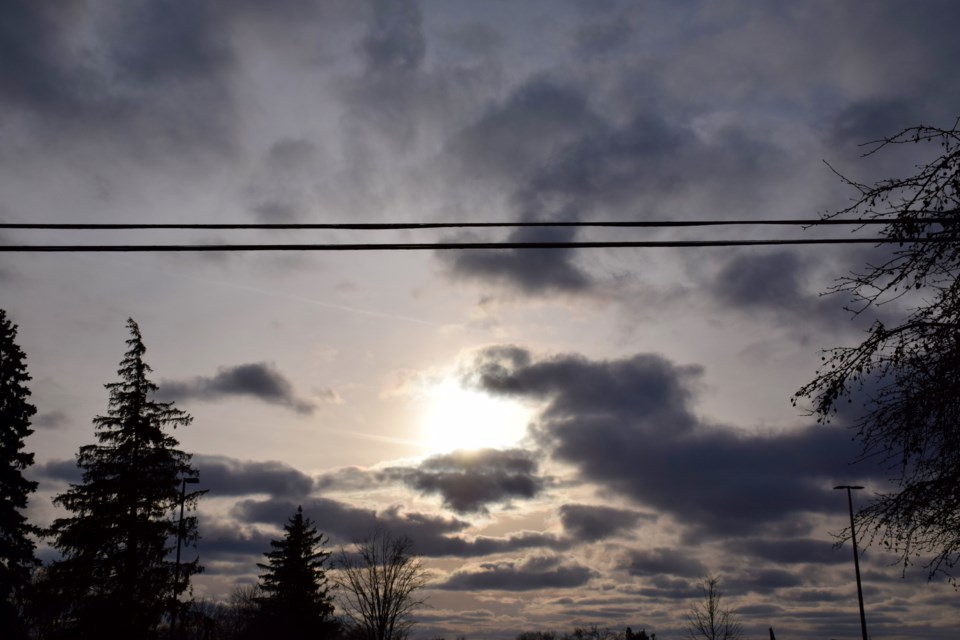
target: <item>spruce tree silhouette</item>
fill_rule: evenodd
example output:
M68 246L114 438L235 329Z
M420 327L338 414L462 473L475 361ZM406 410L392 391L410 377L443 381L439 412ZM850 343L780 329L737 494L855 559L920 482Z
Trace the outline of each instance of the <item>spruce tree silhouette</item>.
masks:
M197 560L180 564L178 580L174 581L175 564L170 557L181 524L174 514L180 503L181 477L196 477L197 471L191 465L191 456L178 449L179 443L167 430L191 424L191 416L169 404L151 399L158 387L148 378L151 368L142 360L146 350L139 328L133 320L126 322L131 334L119 371L120 381L105 385L110 394L107 414L93 419L97 444L82 446L76 458L83 480L53 500L73 515L55 520L48 533L63 557L49 567L44 591L57 605L57 619L51 623L53 637L90 638L153 638L170 603L188 588L189 576L202 570ZM197 519L191 515L182 522L182 538L189 543L197 539ZM186 505L193 510L202 491L194 491L185 495Z
M338 629L332 615L334 610L324 566L331 553L322 549L327 540L323 534L318 532L312 521L303 515L302 507L298 506L297 510L284 527L285 533L283 539L271 541L272 551L264 553L268 562L257 564L263 571L260 577L260 586L263 596L259 598L262 622L272 635L293 640L333 637Z
M27 401L30 391L24 384L31 379L26 368L24 354L16 342L17 328L6 316L6 312L0 308L0 627L8 638L25 638L21 612L25 590L30 581L31 569L38 564L34 555L35 545L27 535L33 530L22 513L27 506L29 494L36 489L37 483L25 479L22 472L33 463L34 455L24 451L24 439L34 432L30 427L30 420L37 410Z

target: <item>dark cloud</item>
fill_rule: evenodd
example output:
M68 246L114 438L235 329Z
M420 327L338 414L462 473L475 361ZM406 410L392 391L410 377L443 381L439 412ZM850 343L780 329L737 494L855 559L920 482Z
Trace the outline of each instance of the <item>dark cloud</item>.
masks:
M729 260L717 274L714 293L722 301L736 307L748 309L758 307L774 306L788 310L795 310L804 295L800 288L806 271L804 261L797 253L790 251L780 251L768 254L740 254Z
M578 28L576 33L577 47L580 53L589 56L599 56L611 54L630 42L636 33L635 27L622 15L615 15L606 20L584 24Z
M583 133L547 156L539 167L519 175L510 202L514 219L525 221L577 221L609 217L623 219L625 210L632 212L628 217L651 217L664 209L666 218L677 218L675 210L665 209L662 203L702 199L715 209L754 207L756 197L743 184L762 184L784 166L787 155L758 133L736 123L722 127L707 138L691 126L649 109L636 113L624 123L603 120L592 115L585 105L579 109L564 108L582 113ZM525 294L590 291L597 283L578 263L576 250L535 251L499 251L465 252L440 256L455 277L480 279L511 287ZM554 230L520 229L509 235L509 241L573 241L580 236L574 229L567 228ZM578 104L567 89L546 98L560 103ZM526 137L518 131L526 125L520 119L515 124L519 138Z
M376 74L393 74L409 72L419 68L424 58L426 50L426 40L422 32L422 17L419 5L415 0L371 0L373 11L372 19L367 33L363 40L362 47L369 72Z
M836 479L880 477L882 471L871 465L848 466L860 452L846 430L816 426L763 436L702 424L692 411L693 392L701 369L697 367L679 367L659 356L646 354L610 361L591 361L576 355L558 356L537 361L515 346L485 351L476 362L476 380L486 391L547 401L534 432L556 459L576 465L585 480L596 482L645 504L674 515L682 522L718 536L755 531L760 527L777 527L805 511L835 513L836 500L831 489Z
M428 458L415 468L388 468L382 473L385 477L398 480L423 493L440 495L445 506L459 513L485 512L488 504L533 497L543 489L544 480L537 476L537 463L528 452L516 449L508 450L485 449L477 451L461 450Z
M593 283L593 279L573 262L576 252L572 249L499 249L441 253L440 257L448 266L453 277L499 283L531 295L561 292L578 292L588 290ZM521 228L510 233L505 241L513 243L540 242L573 242L577 237L576 230L569 228L547 229Z
M112 58L119 77L123 81L140 87L199 79L206 80L219 76L234 60L222 29L217 28L224 16L216 4L208 1L174 4L152 0L134 0L124 4L116 14L111 15L110 26L117 31L110 34Z
M0 101L43 145L95 142L86 152L105 147L140 161L177 154L178 161L208 153L220 159L234 147L234 101L230 88L234 60L220 5L207 1L173 5L157 0L136 0L113 6L71 0L53 5L15 0L4 5L4 19L0 32Z
M697 578L707 573L706 567L695 557L687 551L664 548L657 548L649 550L635 550L628 553L626 560L626 569L631 575L640 576L673 576L683 578Z
M277 141L269 148L262 161L259 169L245 191L250 209L260 221L267 223L293 222L299 219L313 207L315 198L314 189L319 173L317 146L312 142L301 139L284 138Z
M250 363L230 367L220 368L213 377L197 377L186 381L164 380L159 383L158 396L166 400L187 401L194 399L205 400L217 400L231 396L246 396L258 399L268 403L284 406L299 413L308 414L314 411L315 405L296 396L291 382L269 363Z
M765 560L781 565L803 563L836 564L849 562L849 555L834 548L832 541L807 538L784 539L780 540L758 538L728 541L725 546L732 552Z
M260 500L241 500L233 507L232 515L243 523L277 524L284 522L300 503L303 507L304 514L315 521L319 529L339 543L347 543L364 538L376 527L383 527L398 535L408 535L415 543L417 553L430 557L473 557L538 548L564 550L571 546L570 542L549 534L537 532L522 532L502 538L481 536L468 539L455 535L472 526L466 521L413 512L403 512L395 508L378 511L351 506L331 499L314 497L297 502L282 499Z
M480 565L481 571L457 571L445 582L434 587L446 590L489 590L522 591L556 588L574 588L584 586L595 574L590 568L574 563L564 564L561 558L554 556L535 556L520 562L507 562L487 563Z
M252 527L239 527L233 523L210 519L204 519L202 525L202 536L198 548L205 562L205 573L218 573L215 567L223 560L234 560L248 565L252 562L250 558L256 558L271 549L270 543L273 538L271 534Z
M82 479L82 473L74 459L54 459L45 463L34 465L31 469L31 473L42 480L52 481L57 484L64 483L80 483Z
M313 488L314 482L309 476L281 462L275 461L243 461L223 456L198 454L193 456L193 462L199 472L200 483L199 488L209 490L208 497L213 498L227 496L245 496L264 493L279 498L288 498L308 495Z
M762 593L769 593L777 589L803 586L804 580L799 574L782 569L762 569L756 570L746 569L724 579L723 583L726 590L731 594L751 592Z
M491 108L475 122L463 130L449 143L446 151L459 166L464 178L477 179L508 179L513 182L521 176L528 176L543 165L558 150L582 137L586 132L601 126L602 120L593 112L585 95L577 88L548 76L542 76L526 81L502 103Z
M870 99L857 101L849 104L837 115L833 123L832 135L834 144L841 145L860 145L890 136L908 126L918 123L911 111L910 101L904 99Z
M63 411L52 411L39 414L32 419L32 425L42 429L59 429L68 423L68 417Z
M559 510L562 524L567 534L580 541L590 542L610 537L620 533L628 532L642 520L654 520L656 516L635 511L610 507L579 504L566 504L561 506Z
M488 23L474 21L458 25L448 30L438 34L448 45L471 53L486 54L492 52L506 40L503 33L494 26Z
M82 76L68 72L70 52L63 39L72 22L85 14L84 3L79 0L68 1L55 6L30 0L10 0L3 5L4 18L0 25L0 95L4 101L33 109L48 110L65 110L75 103L74 93Z
M851 324L851 314L844 309L844 299L840 296L822 296L817 292L806 291L805 283L811 279L813 263L795 251L784 250L768 253L738 252L722 264L711 282L707 286L710 293L721 305L733 311L750 315L768 313L781 320L785 326L809 329L812 322L815 326L848 327L860 326L863 322Z

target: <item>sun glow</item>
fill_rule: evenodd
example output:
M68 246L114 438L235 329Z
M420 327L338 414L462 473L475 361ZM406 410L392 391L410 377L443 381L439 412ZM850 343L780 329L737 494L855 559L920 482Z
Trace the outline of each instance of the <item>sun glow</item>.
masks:
M522 439L527 425L532 415L532 410L518 403L498 398L473 389L465 388L453 379L446 379L424 391L423 408L420 420L420 435L427 453L444 453L459 449L502 448L514 445Z

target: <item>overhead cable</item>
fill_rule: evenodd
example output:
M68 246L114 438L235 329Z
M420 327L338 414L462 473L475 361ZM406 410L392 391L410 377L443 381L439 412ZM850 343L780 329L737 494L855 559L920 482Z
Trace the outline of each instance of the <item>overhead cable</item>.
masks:
M957 223L957 218L937 217L917 220L860 218L856 219L825 218L819 219L697 220L592 221L525 221L503 222L437 222L415 223L0 223L0 229L43 230L239 230L407 230L430 229L485 228L559 228L563 227L584 228L665 228L727 226L810 226L938 224Z
M140 245L0 245L0 252L10 253L121 252L235 252L296 251L325 252L481 250L540 250L606 248L688 248L744 246L886 244L899 244L956 242L955 238L938 236L904 239L880 238L818 238L796 239L626 241L519 242L464 242L331 244L176 244Z

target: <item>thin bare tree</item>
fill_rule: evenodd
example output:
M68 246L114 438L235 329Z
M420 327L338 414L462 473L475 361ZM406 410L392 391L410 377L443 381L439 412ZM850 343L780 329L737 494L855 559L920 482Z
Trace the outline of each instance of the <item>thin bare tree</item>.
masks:
M703 597L702 601L694 605L689 611L687 617L687 631L690 638L694 640L738 640L743 638L742 626L737 615L732 609L724 608L722 602L723 592L720 586L720 579L716 576L706 576L701 582Z
M388 529L378 528L362 540L355 542L352 549L340 548L332 577L339 590L338 601L343 611L353 622L366 640L402 640L407 637L413 624L412 613L426 601L417 594L427 583L427 573L419 556L415 554L412 541L405 535L395 536Z

